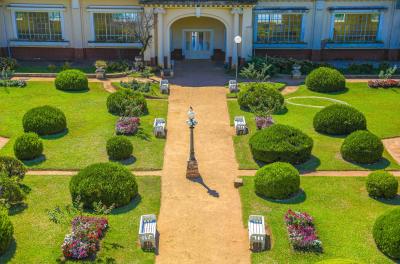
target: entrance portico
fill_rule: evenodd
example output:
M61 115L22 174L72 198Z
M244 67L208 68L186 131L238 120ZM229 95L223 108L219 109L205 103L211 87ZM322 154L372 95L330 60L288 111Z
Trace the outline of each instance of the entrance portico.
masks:
M221 50L221 54L225 54L224 58L224 62L236 66L238 63L238 57L248 60L252 55L252 15L253 1L244 2L230 1L171 1L151 0L153 1L142 0L146 12L153 12L155 15L155 31L152 46L147 53L147 59L153 59L157 58L157 62L160 67L169 68L171 64L171 53L178 49L186 59L209 59L213 55L215 50ZM234 42L234 37L239 34L242 38L242 42L238 47ZM214 26L208 26L212 22Z

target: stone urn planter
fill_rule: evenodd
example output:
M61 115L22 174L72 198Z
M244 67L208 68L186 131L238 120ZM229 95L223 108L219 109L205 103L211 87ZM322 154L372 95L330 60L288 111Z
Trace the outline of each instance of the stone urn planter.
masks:
M297 79L301 78L301 74L302 76L300 69L301 71L301 66L297 64L294 64L292 68L292 77L293 79Z
M96 78L101 80L106 78L106 72L105 68L107 67L107 62L102 60L98 60L95 62L96 72L95 70Z
M261 129L269 127L275 123L275 122L271 116L265 117L256 116L255 119L257 129Z

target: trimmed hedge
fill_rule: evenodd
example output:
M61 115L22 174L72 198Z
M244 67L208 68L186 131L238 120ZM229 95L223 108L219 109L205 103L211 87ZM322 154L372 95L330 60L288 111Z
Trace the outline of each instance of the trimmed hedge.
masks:
M385 171L377 171L369 174L366 181L366 188L370 196L377 198L384 198L388 199L393 198L397 195L398 189L398 182L396 178L390 173Z
M47 135L56 134L64 131L67 127L67 123L66 118L63 112L58 108L47 105L44 106L36 107L29 110L23 117L23 127L25 132L34 132L40 135Z
M148 112L146 99L142 93L123 88L116 92L109 95L107 99L107 108L109 112L113 114L122 116L126 115L131 116L140 116Z
M379 249L385 254L392 258L396 259L400 259L400 208L390 210L386 212L377 218L373 227L373 236L376 244Z
M55 85L58 90L69 91L78 91L87 90L89 89L88 84L88 79L86 75L82 71L74 69L69 69L71 70L64 70L57 74L55 81Z
M241 90L238 95L238 102L240 106L244 109L251 110L252 108L256 108L261 105L267 106L269 110L270 109L276 112L282 109L284 105L284 98L282 94L275 88L270 87L267 83L250 83L241 85Z
M15 176L19 178L21 180L23 179L27 170L23 163L19 160L13 157L5 156L0 156L0 173L4 173L8 176L10 177Z
M314 128L317 132L324 133L332 135L343 135L348 134L357 130L365 130L367 127L367 122L365 117L363 113L352 107L347 105L339 104L335 104L326 107L321 110L314 116L313 123Z
M33 133L25 133L17 138L14 144L14 153L16 157L20 160L31 160L37 158L42 155L43 151L43 144L41 140L37 134Z
M298 170L288 163L280 162L277 162L270 164L263 167L258 170L255 176L254 185L255 183L255 192L260 195L270 198L277 199L286 199L299 192L300 184L300 176Z
M312 71L306 78L305 83L308 89L318 92L335 92L344 90L346 87L346 81L344 76L338 70L330 68L325 67L321 67Z
M6 252L11 243L13 238L14 229L11 221L8 215L8 211L4 208L0 207L0 255L1 255Z
M364 130L360 130L352 133L348 136L346 138L342 144L341 149L341 154L344 159L348 161L353 162L364 164L370 164L378 162L382 158L384 147L382 141L375 135L368 131Z
M249 143L254 159L267 163L271 163L277 161L281 161L288 162L292 164L297 164L305 162L311 157L311 153L313 146L313 139L298 129L287 125L275 124L270 127L258 131L250 138Z
M364 264L361 262L356 261L349 259L327 259L329 260L325 260L317 262L316 264Z
M132 154L133 150L133 146L131 142L127 137L123 136L115 136L111 138L107 141L106 151L107 150L108 155L111 160L121 160L128 159Z
M79 195L85 208L92 208L94 202L101 202L109 207L113 204L117 207L123 206L129 204L132 199L138 195L138 187L134 175L126 168L118 163L108 162L106 163L97 163L88 166L72 177L69 185L71 196L74 201Z

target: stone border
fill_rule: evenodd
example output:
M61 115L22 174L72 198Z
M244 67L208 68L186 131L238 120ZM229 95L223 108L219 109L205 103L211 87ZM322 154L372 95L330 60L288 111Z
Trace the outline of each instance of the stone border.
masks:
M293 97L287 98L286 101L289 104L299 106L314 108L324 108L325 106L307 105L306 104L294 103L289 100L294 99L320 99L346 105L350 105L348 103L343 101L331 98L326 97L314 96L295 96Z

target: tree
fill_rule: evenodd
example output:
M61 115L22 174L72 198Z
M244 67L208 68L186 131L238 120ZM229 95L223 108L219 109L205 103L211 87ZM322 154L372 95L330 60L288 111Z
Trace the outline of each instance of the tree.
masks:
M135 23L133 23L133 25L131 29L132 30L132 34L134 37L142 46L141 45L139 56L143 57L145 51L150 45L153 39L152 31L154 24L154 18L153 13L148 13L144 12L142 13L138 13L135 18Z

